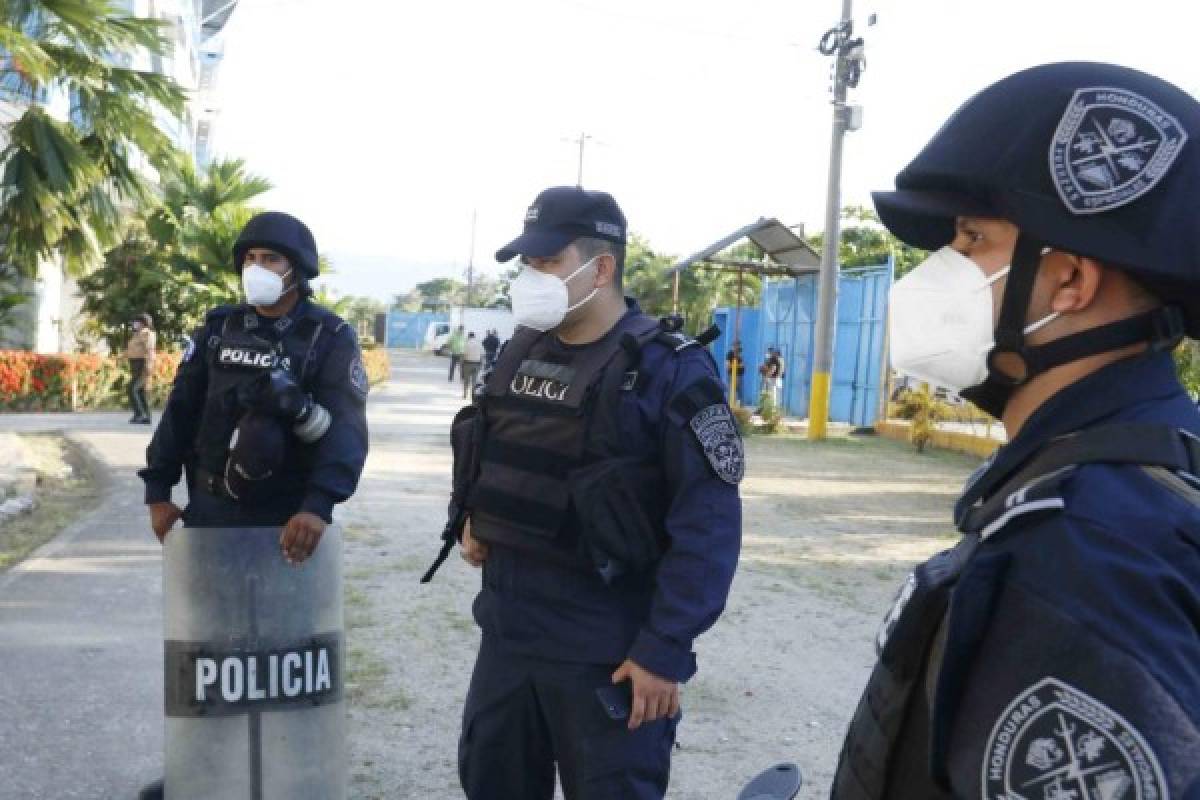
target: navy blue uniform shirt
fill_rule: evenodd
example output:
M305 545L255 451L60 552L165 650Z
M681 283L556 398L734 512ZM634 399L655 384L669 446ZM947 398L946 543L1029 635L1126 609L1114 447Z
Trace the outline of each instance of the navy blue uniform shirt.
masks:
M327 433L313 445L296 444L308 451L305 458L283 466L285 471L291 470L294 491L277 499L270 509L256 509L287 518L300 511L308 511L331 523L333 506L348 499L354 492L367 454L368 442L365 408L365 383L357 387L350 377L356 361L361 369L361 357L354 329L335 315L303 298L287 315L296 321L307 315L317 318L323 326L306 388L311 391L314 401L328 410L333 420ZM246 313L247 306L217 308L192 338L192 343L177 371L169 399L147 451L147 467L139 472L146 485L145 503L171 500L171 488L179 481L183 467L189 462L208 388L208 352L210 339L219 335L228 313ZM254 524L250 518L237 513L229 500L192 496L192 505L203 504L200 516L218 515L229 519L196 521L196 507L184 519L190 524ZM275 342L281 337L272 319L259 316L259 324L254 333ZM227 513L218 507L229 506Z
M1006 517L988 532L955 587L944 635L944 659L932 693L934 770L944 768L955 797L1014 798L1200 798L1200 507L1196 481L1189 476L1135 465L1097 463L1079 466L1049 480L1034 502L1031 495L1013 497ZM1125 360L1104 368L1053 396L973 480L1011 471L1054 437L1114 422L1162 423L1200 436L1200 413L1178 382L1170 355L1158 353Z
M556 660L615 665L628 658L659 676L684 682L697 671L692 641L714 624L724 608L739 555L741 540L741 504L737 486L716 476L687 421L668 409L673 398L698 380L718 380L712 357L696 344L676 352L658 343L645 344L639 371L649 378L644 390L621 392L619 420L626 443L634 454L655 454L663 466L670 500L665 522L670 547L650 575L619 578L609 587L597 575L550 564L499 545L492 545L484 565L483 587L474 604L474 615L484 634L511 652Z

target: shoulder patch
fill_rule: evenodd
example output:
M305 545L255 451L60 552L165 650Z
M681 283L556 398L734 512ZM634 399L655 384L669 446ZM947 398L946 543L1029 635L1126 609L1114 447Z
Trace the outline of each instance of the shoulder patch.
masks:
M981 797L1026 800L1049 798L1168 798L1169 790L1159 760L1142 735L1124 717L1084 692L1056 678L1047 677L1018 694L995 722L987 742L982 766Z
M718 478L727 483L736 485L743 479L745 469L744 446L734 418L728 406L723 401L699 410L690 419L688 424Z
M195 339L191 336L187 337L187 343L181 360L185 363L190 361L194 355L196 350L196 346Z
M356 355L349 365L349 381L351 386L359 396L365 399L369 391L369 381L367 373L363 364L361 356Z

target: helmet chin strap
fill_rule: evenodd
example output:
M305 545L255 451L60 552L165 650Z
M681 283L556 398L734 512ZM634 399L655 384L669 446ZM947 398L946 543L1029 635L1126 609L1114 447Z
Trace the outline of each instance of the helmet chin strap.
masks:
M1044 246L1042 242L1022 233L1017 240L994 334L995 345L987 356L988 375L983 383L963 390L960 395L993 416L1000 417L1014 391L1038 375L1061 365L1142 342L1148 343L1152 350L1169 350L1178 344L1184 334L1184 317L1179 308L1170 305L1035 346L1025 344L1026 319ZM1017 359L1024 366L1023 374L1013 377L999 369L998 362L1005 353Z

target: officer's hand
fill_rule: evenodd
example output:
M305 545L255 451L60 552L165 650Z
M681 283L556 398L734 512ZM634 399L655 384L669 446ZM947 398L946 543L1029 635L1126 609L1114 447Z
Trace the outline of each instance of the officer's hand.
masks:
M617 684L627 679L631 680L632 692L632 701L628 729L635 730L644 722L652 722L658 719L677 716L680 710L680 693L678 683L661 677L641 667L627 658L612 676L612 683Z
M298 565L310 557L316 548L327 524L318 516L309 512L300 512L290 518L281 535L280 543L283 556L291 565Z
M152 529L159 541L163 543L168 532L182 515L181 509L172 502L165 501L150 504L149 509Z
M464 560L473 567L480 567L488 557L489 549L487 544L476 539L471 534L471 523L469 517L464 524L462 537L460 545L460 552Z

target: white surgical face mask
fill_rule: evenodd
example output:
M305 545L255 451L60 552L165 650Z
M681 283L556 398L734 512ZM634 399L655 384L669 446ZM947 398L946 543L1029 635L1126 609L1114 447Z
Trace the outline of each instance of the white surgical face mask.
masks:
M256 264L251 263L244 266L242 273L242 282L246 298L251 305L260 306L269 306L275 304L284 293L284 279L291 271L282 276Z
M936 252L892 286L890 297L890 348L892 365L897 371L957 392L983 383L988 374L987 357L994 345L993 297L990 286L1010 272L1010 265L987 277L976 263L947 245ZM1056 312L1026 327L1025 334L1036 331L1060 316Z
M594 297L598 290L594 288L586 297L573 305L569 305L567 284L595 262L597 256L591 259L565 278L561 279L526 265L510 285L510 294L515 321L519 324L541 331L549 331L560 325L567 314L584 305Z

